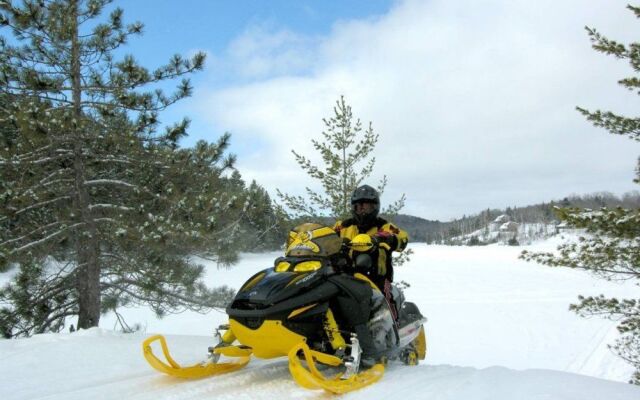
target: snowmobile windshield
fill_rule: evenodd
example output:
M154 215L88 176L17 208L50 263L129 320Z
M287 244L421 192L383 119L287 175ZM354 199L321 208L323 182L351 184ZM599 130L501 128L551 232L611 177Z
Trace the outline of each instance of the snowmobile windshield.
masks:
M305 223L294 228L289 234L285 255L289 257L328 257L339 252L342 245L342 240L333 229L319 224L311 223Z

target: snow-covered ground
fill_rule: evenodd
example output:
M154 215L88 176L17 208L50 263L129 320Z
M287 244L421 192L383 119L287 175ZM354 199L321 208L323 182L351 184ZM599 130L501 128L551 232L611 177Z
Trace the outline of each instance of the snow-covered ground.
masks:
M411 245L415 253L410 263L397 269L396 280L407 282L412 286L404 291L407 299L416 303L429 319L426 325L428 344L427 360L415 368L391 362L381 382L345 396L352 399L380 399L392 396L408 399L488 399L497 400L528 399L640 399L640 387L624 384L633 370L606 347L618 336L612 322L600 319L583 319L567 310L578 294L601 294L637 297L638 287L631 284L618 284L599 280L584 272L550 268L518 260L521 250L553 250L559 239L555 238L540 244L524 247L491 246L481 247L459 247ZM0 340L0 399L216 399L324 398L328 395L299 388L290 377L286 359L264 360L254 359L246 368L228 375L187 382L160 375L150 368L143 359L140 342L152 333L165 333L174 357L185 365L201 360L211 342L213 328L226 321L224 313L214 311L206 315L183 313L158 320L146 309L126 309L121 312L129 323L142 322L145 332L126 334L114 333L115 316L103 316L100 329L72 333L38 335L30 339ZM213 285L226 284L237 288L253 273L270 265L278 253L244 255L240 263L231 270L218 270L212 265L207 272L207 280Z

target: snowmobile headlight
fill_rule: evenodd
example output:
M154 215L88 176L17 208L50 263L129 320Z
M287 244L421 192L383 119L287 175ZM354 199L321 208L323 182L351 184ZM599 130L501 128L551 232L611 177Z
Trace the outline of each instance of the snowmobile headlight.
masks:
M275 272L285 272L289 270L291 264L290 263L285 261L282 261L278 263L275 268Z
M294 272L309 272L318 270L322 267L322 263L319 261L305 261L299 263L295 265L294 270Z
M288 261L282 261L278 262L274 268L275 272L288 272L290 271L295 272L310 272L315 271L321 268L323 264L319 261L315 260L296 262L298 261L296 259L293 263Z

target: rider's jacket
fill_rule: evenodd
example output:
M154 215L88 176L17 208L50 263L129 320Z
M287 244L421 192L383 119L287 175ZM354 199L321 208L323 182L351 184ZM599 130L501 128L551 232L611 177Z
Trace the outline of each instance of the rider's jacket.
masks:
M380 287L384 284L384 280L393 281L393 270L391 252L396 251L400 252L404 250L408 243L408 233L382 218L378 217L375 224L370 227L366 227L358 226L355 220L351 218L341 221L336 222L333 229L344 239L351 240L360 233L365 233L372 237L376 237L390 246L390 251L383 247L378 247L377 254L377 272L374 278L375 283Z

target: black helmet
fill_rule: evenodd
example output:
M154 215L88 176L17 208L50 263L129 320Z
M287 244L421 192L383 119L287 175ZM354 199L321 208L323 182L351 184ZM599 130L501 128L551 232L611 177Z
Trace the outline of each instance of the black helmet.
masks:
M380 205L379 194L374 188L368 185L363 185L355 189L351 197L351 205L352 215L358 225L365 226L373 226L378 215ZM374 205L373 209L370 213L363 215L357 215L355 204L363 202L368 202Z

